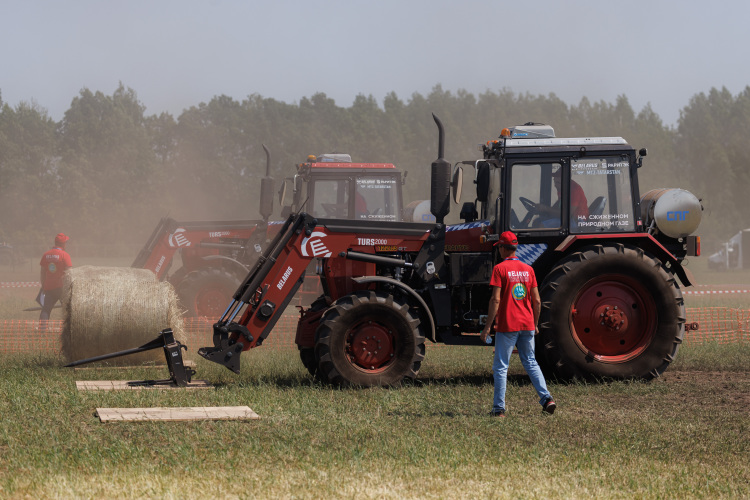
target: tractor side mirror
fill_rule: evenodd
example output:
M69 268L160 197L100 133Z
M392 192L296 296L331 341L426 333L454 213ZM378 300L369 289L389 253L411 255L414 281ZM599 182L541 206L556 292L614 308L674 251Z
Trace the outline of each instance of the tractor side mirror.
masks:
M451 183L454 204L459 204L461 197L463 185L463 166L457 165L454 171Z
M478 162L476 174L476 197L478 202L486 203L489 195L490 181L490 165L486 162Z
M641 168L643 163L643 158L648 155L647 154L647 149L642 147L639 151L639 156L636 161L637 168Z

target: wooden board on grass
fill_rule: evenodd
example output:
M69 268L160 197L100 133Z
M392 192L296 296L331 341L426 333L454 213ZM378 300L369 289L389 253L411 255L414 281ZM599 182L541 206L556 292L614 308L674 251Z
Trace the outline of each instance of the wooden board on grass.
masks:
M115 380L103 381L76 381L76 386L78 391L89 391L102 390L106 391L119 390L165 389L204 389L211 388L212 384L205 380L194 380L188 383L187 387L178 387L175 383L152 385L129 385L130 382L138 382L136 381L123 381Z
M96 413L101 422L126 421L181 421L204 420L247 420L261 418L247 406L234 406L232 407L181 407L131 408L97 408Z

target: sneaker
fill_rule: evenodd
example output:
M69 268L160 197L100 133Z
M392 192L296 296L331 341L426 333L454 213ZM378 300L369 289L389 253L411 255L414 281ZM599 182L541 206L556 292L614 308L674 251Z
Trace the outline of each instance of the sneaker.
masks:
M505 410L492 410L489 414L489 416L494 417L499 417L504 418L505 416Z
M549 414L553 414L556 408L556 404L552 398L550 398L544 403L543 408L543 412Z

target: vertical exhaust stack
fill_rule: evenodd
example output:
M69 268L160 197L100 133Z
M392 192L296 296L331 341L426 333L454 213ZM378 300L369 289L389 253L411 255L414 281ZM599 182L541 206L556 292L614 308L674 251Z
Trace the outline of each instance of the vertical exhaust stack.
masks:
M435 216L437 224L444 224L444 219L450 212L451 165L451 163L444 159L444 129L442 123L438 117L433 113L433 116L439 131L438 159L433 162L431 166L431 199L430 211Z
M270 175L271 159L269 150L264 143L263 148L266 154L267 159L266 176L261 179L260 208L260 213L264 221L267 222L273 212L273 197L274 193L273 180Z

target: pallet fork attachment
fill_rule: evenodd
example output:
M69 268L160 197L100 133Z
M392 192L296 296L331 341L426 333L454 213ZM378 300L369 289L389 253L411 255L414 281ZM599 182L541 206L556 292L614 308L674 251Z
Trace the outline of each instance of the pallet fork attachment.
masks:
M187 350L187 347L174 338L173 331L168 328L161 331L158 337L151 341L139 347L93 357L76 361L64 366L69 367L73 367L89 363L160 348L164 349L166 360L170 375L170 379L134 381L128 383L128 385L133 386L167 385L174 384L179 387L186 387L195 373L193 369L185 366L182 357L182 349Z

